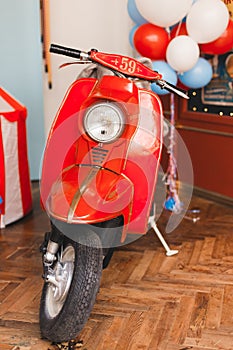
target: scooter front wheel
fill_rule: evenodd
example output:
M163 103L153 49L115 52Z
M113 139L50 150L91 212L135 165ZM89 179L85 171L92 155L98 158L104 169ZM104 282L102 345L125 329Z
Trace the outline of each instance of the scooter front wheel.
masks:
M103 255L99 237L89 229L85 231L86 239L86 244L81 244L73 241L69 238L65 237L62 246L57 255L57 259L50 273L50 281L45 283L42 292L40 308L40 325L42 337L43 337L55 342L59 342L68 341L74 338L82 329L87 321L93 307L99 287L102 270Z

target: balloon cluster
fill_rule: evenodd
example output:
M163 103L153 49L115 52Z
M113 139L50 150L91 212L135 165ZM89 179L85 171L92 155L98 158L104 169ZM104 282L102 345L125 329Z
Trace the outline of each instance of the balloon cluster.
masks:
M153 69L159 71L163 76L163 78L174 85L180 82L188 88L194 89L203 87L209 83L212 77L212 67L208 60L202 57L201 54L217 55L227 53L233 46L233 22L230 18L227 7L222 0L132 0L128 0L128 11L129 15L135 24L131 30L129 36L131 46L141 55L150 58L153 64ZM156 84L152 84L152 90L160 95L168 93L166 90L161 90Z

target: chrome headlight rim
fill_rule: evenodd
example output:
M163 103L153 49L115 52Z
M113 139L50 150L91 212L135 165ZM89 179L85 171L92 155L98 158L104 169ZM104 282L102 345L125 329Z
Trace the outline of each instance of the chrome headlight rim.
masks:
M111 143L119 139L123 132L125 128L125 114L122 107L117 103L116 102L108 101L100 101L102 102L97 102L93 104L89 107L85 113L84 117L83 122L84 129L87 135L93 140L99 143ZM116 118L115 121L115 125L117 125L113 133L110 137L102 136L101 133L98 137L97 134L93 131L98 131L98 130L101 126L101 122L99 122L98 128L96 125L96 127L92 125L90 116L92 116L93 112L97 112L97 108L101 113L101 109L106 109L106 108L110 110L114 113ZM102 128L107 127L105 126L103 121ZM114 122L112 122L113 126Z

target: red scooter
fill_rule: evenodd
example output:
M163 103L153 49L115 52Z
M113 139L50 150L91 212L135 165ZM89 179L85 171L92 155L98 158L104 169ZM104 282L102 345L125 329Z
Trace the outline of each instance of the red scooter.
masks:
M43 160L41 180L41 203L47 212L51 222L51 232L46 233L44 241L41 247L44 271L44 285L41 298L40 313L40 324L42 336L56 342L68 341L75 337L85 325L92 309L99 287L103 267L107 266L115 247L129 242L148 232L148 226L153 228L163 244L169 256L178 253L168 247L156 225L153 210L153 201L163 141L163 112L159 97L150 90L150 83L157 83L160 87L188 98L184 92L164 81L161 75L142 63L132 58L115 54L108 54L93 50L86 52L51 44L50 52L76 58L79 63L94 63L94 71L100 67L105 68L105 73L98 77L79 77L69 88L54 120L48 139Z

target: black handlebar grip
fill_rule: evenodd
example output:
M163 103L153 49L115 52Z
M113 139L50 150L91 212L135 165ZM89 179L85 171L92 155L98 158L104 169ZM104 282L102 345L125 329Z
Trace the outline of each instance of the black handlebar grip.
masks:
M75 49L62 46L55 44L51 44L50 48L50 52L71 57L79 59L82 51Z

